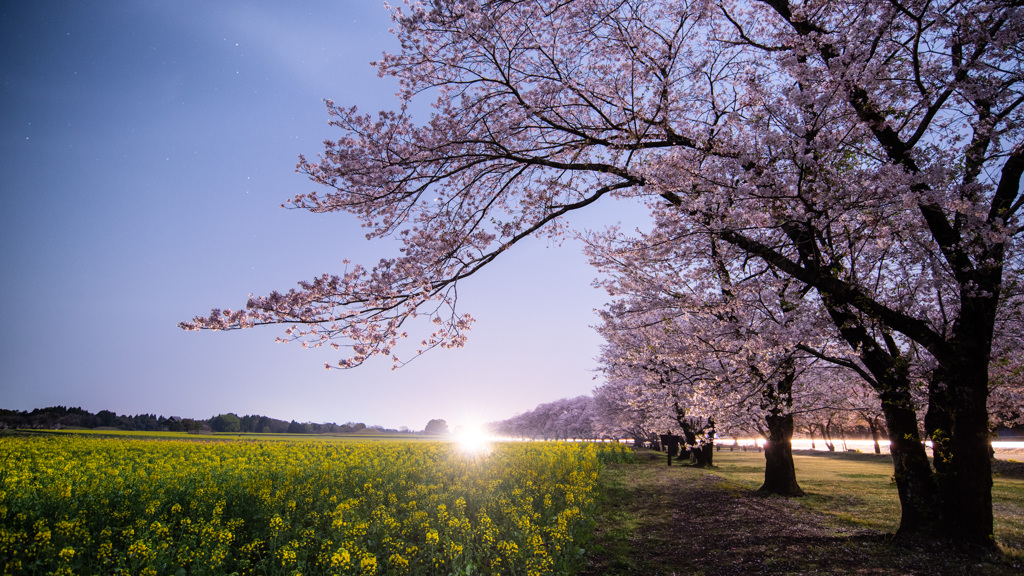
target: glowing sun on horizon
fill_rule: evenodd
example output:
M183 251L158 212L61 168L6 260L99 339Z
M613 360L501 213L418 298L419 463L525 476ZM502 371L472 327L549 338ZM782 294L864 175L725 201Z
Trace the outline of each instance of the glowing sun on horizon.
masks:
M490 450L490 443L492 439L488 432L482 426L472 425L460 427L455 433L454 436L460 451L468 455L478 456L487 454Z

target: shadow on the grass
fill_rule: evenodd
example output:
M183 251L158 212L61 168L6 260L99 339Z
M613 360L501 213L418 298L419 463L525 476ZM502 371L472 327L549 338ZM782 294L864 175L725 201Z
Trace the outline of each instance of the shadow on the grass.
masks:
M699 574L710 576L793 574L844 574L985 575L1000 576L1020 573L1021 566L1013 566L997 554L975 555L955 553L938 544L895 543L891 534L859 528L836 528L825 516L804 507L799 500L763 495L706 471L682 466L676 467L658 466L663 458L640 455L645 464L614 466L607 470L606 492L589 562L582 573L587 576L639 574Z

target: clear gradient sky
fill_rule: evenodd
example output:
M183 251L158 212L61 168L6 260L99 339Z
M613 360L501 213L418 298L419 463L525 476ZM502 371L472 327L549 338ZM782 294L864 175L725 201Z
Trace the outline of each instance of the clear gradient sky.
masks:
M273 342L284 328L271 327L223 333L181 331L175 324L216 307L242 307L248 294L290 289L298 280L341 271L343 258L368 265L394 252L395 244L366 242L356 220L344 214L318 215L278 207L284 200L316 187L294 171L297 155L317 156L323 139L332 138L322 98L374 112L395 107L395 82L380 78L368 63L396 47L389 14L378 0L218 2L177 0L4 2L0 11L0 295L6 306L0 318L0 408L24 410L59 404L122 413L207 418L227 411L303 421L354 421L421 430L430 418L444 418L454 426L502 419L554 399L588 393L597 383L593 370L600 339L590 327L606 296L589 285L595 275L574 243L550 248L543 239L509 252L460 290L460 305L478 319L465 349L436 350L395 372L384 358L350 371L325 371L322 364L338 360L339 353ZM616 211L595 214L593 223L614 223Z

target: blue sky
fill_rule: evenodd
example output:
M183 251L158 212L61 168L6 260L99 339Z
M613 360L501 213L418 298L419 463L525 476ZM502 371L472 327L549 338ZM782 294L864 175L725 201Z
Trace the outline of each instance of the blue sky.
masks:
M478 320L464 350L434 351L395 372L383 358L351 371L325 371L322 363L339 359L336 352L273 342L282 330L274 327L225 333L183 333L175 324L214 307L241 307L249 294L291 289L298 280L341 270L344 257L368 265L394 252L396 244L366 242L356 220L344 214L320 215L279 208L283 200L316 187L294 171L297 154L317 155L323 139L332 138L322 98L372 111L394 108L396 85L367 64L395 46L389 14L377 0L226 2L148 1L58 2L44 1L4 3L0 13L0 297L8 306L0 318L4 342L0 349L0 408L29 409L58 404L97 409L203 418L230 411L306 421L355 421L420 430L431 417L462 425L505 418L546 401L590 392L600 339L591 328L605 295L589 285L595 275L575 244L551 247L542 239L512 251L460 289L460 304Z

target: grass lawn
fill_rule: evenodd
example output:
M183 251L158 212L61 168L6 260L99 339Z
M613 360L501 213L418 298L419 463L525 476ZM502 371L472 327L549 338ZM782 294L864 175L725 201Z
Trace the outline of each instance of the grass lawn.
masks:
M899 505L889 457L870 454L800 454L795 457L798 481L808 496L801 498L766 497L755 492L763 480L763 453L726 451L715 453L716 466L709 470L666 464L664 455L640 451L638 465L609 465L603 475L604 498L587 575L666 574L720 575L761 574L823 574L1018 575L1024 568L1024 479L997 473L993 493L997 540L1003 554L977 557L952 552L938 545L906 546L891 542L899 521Z

